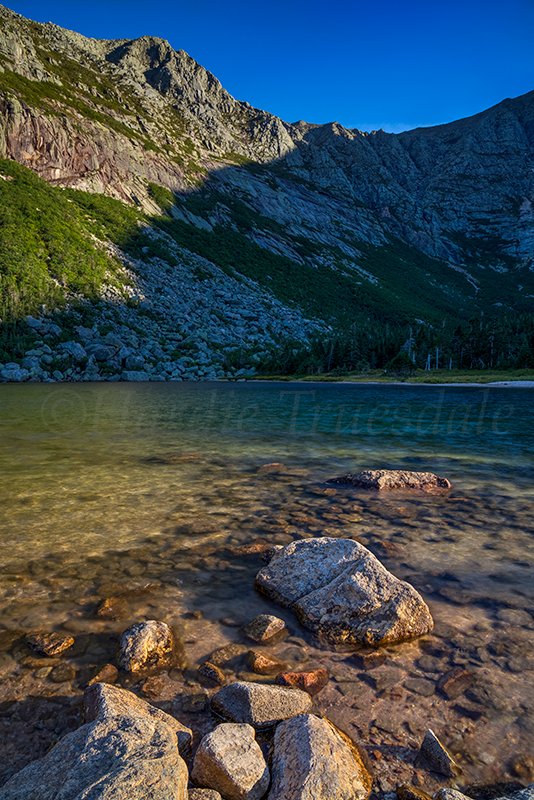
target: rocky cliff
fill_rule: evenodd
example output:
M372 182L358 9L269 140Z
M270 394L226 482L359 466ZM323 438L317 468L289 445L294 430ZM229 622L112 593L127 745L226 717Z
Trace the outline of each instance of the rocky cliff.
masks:
M337 124L313 125L304 122L288 123L229 96L218 80L183 51L175 52L166 41L152 37L112 41L89 39L51 24L36 24L0 6L0 156L26 165L54 185L108 194L156 215L161 209L148 184L156 184L175 193L174 215L193 231L238 232L257 248L283 259L289 281L321 294L331 275L338 295L350 296L345 316L387 310L411 320L462 317L501 306L516 310L530 310L534 293L534 92L502 103L478 115L446 125L394 134L348 130ZM247 273L247 264L234 265L280 297L280 281L266 269ZM306 309L305 296L291 298Z

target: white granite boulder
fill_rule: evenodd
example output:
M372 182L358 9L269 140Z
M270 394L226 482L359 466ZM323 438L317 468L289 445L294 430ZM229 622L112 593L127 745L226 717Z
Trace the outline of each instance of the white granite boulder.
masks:
M352 540L322 537L293 542L276 552L270 562L256 576L255 585L256 589L282 605L293 609L304 626L331 642L338 643L365 644L375 646L398 641L425 634L433 629L433 621L427 606L418 592L408 583L400 580L390 573L373 554L362 545Z

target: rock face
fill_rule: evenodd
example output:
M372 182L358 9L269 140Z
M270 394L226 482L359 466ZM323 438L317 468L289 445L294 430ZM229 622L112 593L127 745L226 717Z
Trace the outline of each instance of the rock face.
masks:
M365 547L354 541L323 537L315 539L293 542L275 554L271 562L258 573L254 584L257 589L282 605L293 609L304 626L330 641L374 645L381 645L428 633L433 627L433 621L428 608L419 594L411 585L396 578Z
M370 794L372 780L364 766L358 753L351 741L328 721L308 714L303 714L280 724L275 732L272 768L272 783L267 800L365 800Z
M281 721L309 711L312 705L311 697L306 693L299 690L247 682L242 681L230 684L222 688L212 697L211 706L214 712L224 718L233 722L247 723L257 729L269 728L277 724Z
M279 228L253 231L249 237L266 249L301 263L304 258L290 233L309 232L311 245L325 241L339 252L339 265L372 288L396 280L372 263L363 266L358 242L381 247L393 236L442 261L428 264L433 274L432 297L461 304L488 293L490 303L499 302L505 285L512 304L530 289L529 265L534 242L534 92L502 103L470 118L445 125L393 134L347 129L337 123L289 123L228 95L217 79L182 50L176 51L164 40L153 37L113 41L89 39L51 24L32 23L3 7L0 11L0 52L4 70L53 86L54 93L37 102L31 91L12 91L8 81L0 96L0 155L25 164L55 184L108 194L154 212L157 205L146 190L149 181L183 194L209 170L217 175L217 190L245 198L253 213L267 215ZM177 207L176 216L190 225L207 230L225 222L223 209L201 216ZM247 157L265 164L276 161L276 169L261 176L238 166ZM428 284L426 270L416 271L416 279ZM28 379L19 369L10 380ZM512 281L507 273L518 268L518 274Z
M260 747L256 742L254 728L247 724L238 724L227 723L218 726L214 731L203 738L196 752L191 776L193 781L200 787L219 790L227 800L260 800L267 790L270 778L268 769Z
M87 690L86 705L91 720L72 733L66 735L43 759L33 762L11 779L2 789L2 800L49 800L60 796L64 800L80 800L91 797L107 800L145 800L149 796L155 800L187 800L187 767L179 754L177 736L174 727L176 721L157 709L148 712L150 707L129 693L108 686L96 685Z
M86 722L92 722L98 720L108 720L114 716L121 716L141 717L160 722L166 725L175 733L180 753L185 753L189 750L192 740L192 731L170 715L142 700L132 693L105 683L93 683L84 692L84 714Z
M172 631L166 623L150 620L145 622L134 625L123 633L120 643L119 664L122 670L134 673L142 673L169 668L174 665L176 645Z
M353 474L350 474L326 481L333 484L349 485L360 488L380 491L393 490L406 490L420 492L427 494L445 494L452 488L452 484L446 478L438 477L431 473L424 473L396 470L368 470Z

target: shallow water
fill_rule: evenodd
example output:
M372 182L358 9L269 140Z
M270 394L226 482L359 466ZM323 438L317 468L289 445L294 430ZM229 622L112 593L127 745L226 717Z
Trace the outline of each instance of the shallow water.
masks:
M328 665L333 678L316 700L318 709L351 726L371 750L390 748L400 766L414 754L426 727L432 727L457 754L468 778L477 781L516 776L511 765L515 756L534 751L534 530L532 389L275 383L210 383L125 384L0 385L0 523L3 537L0 561L0 630L56 630L72 633L77 644L64 655L77 671L71 682L56 685L33 664L21 643L0 645L1 696L16 729L17 715L9 701L25 704L29 697L75 698L98 665L114 659L117 635L132 622L156 617L176 626L184 638L189 666L181 676L175 671L160 699L169 710L178 685L187 694L198 690L194 670L213 650L232 641L244 641L237 624L265 611L286 618L294 640L269 648L291 664ZM258 553L263 545L322 535L353 537L367 545L393 573L412 582L428 602L436 622L436 635L387 649L388 663L364 675L353 666L349 652L337 652L310 637L291 614L254 593L253 580L262 563ZM376 496L340 486L325 495L326 479L367 468L398 468L428 471L450 478L455 488L449 497ZM468 692L452 701L433 690L440 674L457 665L466 668L477 679ZM122 618L108 621L94 615L102 598L121 594L127 600ZM394 786L394 762L379 789L386 792ZM285 468L261 471L261 465L279 461Z

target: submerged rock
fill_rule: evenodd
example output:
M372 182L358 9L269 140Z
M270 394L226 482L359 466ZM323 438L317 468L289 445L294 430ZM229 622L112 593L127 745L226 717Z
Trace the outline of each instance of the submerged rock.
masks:
M288 686L299 689L306 692L312 696L319 693L326 685L329 678L327 668L320 668L315 670L304 672L282 672L276 676L276 684L283 686Z
M242 628L246 635L258 643L264 643L272 638L273 636L278 635L285 629L285 621L272 615L262 614L253 619L253 620Z
M312 705L311 697L304 691L277 686L257 684L240 680L222 688L212 697L211 706L213 711L225 719L235 722L245 722L257 729L272 727L281 721L309 711Z
M272 767L272 783L267 800L361 800L365 800L370 794L372 781L353 742L327 720L308 714L302 714L279 725L275 734Z
M270 776L263 754L255 739L254 728L247 724L226 723L220 725L212 732L203 738L196 752L191 777L198 786L220 791L227 800L260 800L268 788Z
M381 491L387 490L402 489L430 494L444 494L453 487L449 480L427 472L413 472L401 470L366 470L361 472L330 479L326 482L344 485L349 485L360 488Z
M394 577L368 549L354 541L323 537L315 539L293 542L275 554L271 562L258 573L255 582L256 589L283 605L292 607L304 626L334 643L360 643L376 646L425 634L433 629L433 621L428 608L419 594L411 585Z
M56 656L62 653L74 644L74 639L70 636L65 636L54 632L47 634L38 634L27 637L27 642L31 649L40 654L46 656Z

